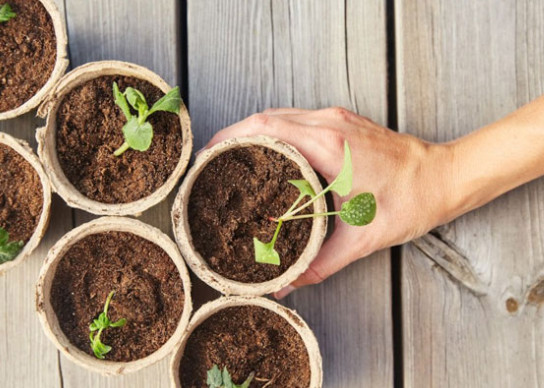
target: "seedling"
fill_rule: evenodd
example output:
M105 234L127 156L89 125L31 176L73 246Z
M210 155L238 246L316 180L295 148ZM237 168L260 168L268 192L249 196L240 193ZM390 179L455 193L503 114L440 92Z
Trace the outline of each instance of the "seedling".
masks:
M0 264L13 260L19 253L24 245L24 241L9 241L9 233L4 229L0 227Z
M15 12L14 13L10 5L6 3L0 7L0 23L6 22L13 18L17 16Z
M344 144L344 159L343 166L339 174L332 183L319 193L317 195L308 181L304 180L289 180L288 182L297 188L300 193L298 197L291 207L281 216L277 218L271 218L271 220L277 222L277 227L271 241L266 244L254 237L255 258L256 262L276 265L280 265L280 258L278 252L274 249L281 227L284 222L292 220L334 215L338 215L342 221L350 225L363 226L368 224L373 221L376 213L376 201L373 193L362 193L355 196L347 202L342 203L341 209L337 211L322 213L316 213L297 215L304 209L312 205L315 201L329 192L332 191L343 197L349 194L352 188L352 170L351 153L347 140ZM305 197L311 197L308 201L298 206Z
M212 368L207 371L207 383L209 388L248 388L255 375L254 371L250 374L247 379L240 385L233 383L230 374L225 366L222 371L219 368L215 363Z
M104 359L106 354L110 352L112 348L109 346L102 343L100 339L102 332L106 329L110 328L123 327L126 323L126 319L122 318L115 322L111 322L107 315L110 302L115 292L111 291L108 296L105 303L103 312L99 316L98 318L93 320L89 327L90 329L90 343L95 356L99 359Z
M181 99L179 87L175 87L153 105L150 110L143 94L138 90L128 86L122 94L116 82L113 82L113 92L115 103L120 108L127 120L122 129L125 141L114 153L115 156L120 156L130 148L140 151L144 151L148 150L151 144L153 136L153 130L152 126L147 120L149 116L156 112L161 111L179 114L181 103ZM137 112L137 115L133 115L130 106Z

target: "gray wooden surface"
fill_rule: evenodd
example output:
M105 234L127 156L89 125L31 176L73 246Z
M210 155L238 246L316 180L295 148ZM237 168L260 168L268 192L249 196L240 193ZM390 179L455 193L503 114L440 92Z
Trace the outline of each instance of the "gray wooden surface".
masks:
M542 307L527 302L531 287L537 285L544 271L544 181L540 180L519 188L479 210L469 214L439 231L439 237L408 246L404 251L402 273L404 374L406 387L535 387L544 385L544 317ZM411 2L396 0L399 124L401 129L430 140L450 140L497 119L543 93L544 65L542 48L544 1L519 1L428 0ZM468 289L474 282L465 276L467 270L461 270L453 277L419 248L436 248L435 257L445 250L442 241L447 241L456 253L450 253L451 262L458 270L464 264L475 273L484 295L476 295Z
M402 249L401 284L392 284L390 252L381 252L354 264L322 284L299 291L282 302L297 309L315 331L324 356L325 387L392 387L395 381L407 387L544 387L544 310L530 298L531 290L544 288L544 229L544 184L542 180L525 186ZM67 18L72 66L103 59L127 60L149 67L171 84L180 84L188 98L197 151L218 129L268 107L294 106L314 109L339 104L387 125L388 105L388 78L386 17L391 5L379 0L187 0L187 32L180 23L184 2L173 0L148 1L58 0ZM542 55L544 1L442 0L395 1L396 75L399 129L437 142L452 139L494 120L543 93L544 59ZM64 358L44 336L34 311L34 285L44 256L51 245L72 227L94 218L85 212L71 210L55 195L50 228L40 248L25 263L0 277L0 380L5 387L168 387L168 360L126 377L106 378L87 372ZM42 122L30 114L0 124L0 130L35 143L34 130ZM173 197L146 212L141 219L171 234L169 212ZM401 286L402 314L393 322L392 288ZM197 281L193 297L200 303L213 295L207 287ZM393 327L402 335L402 342L393 344ZM188 64L188 83L184 83L181 69Z

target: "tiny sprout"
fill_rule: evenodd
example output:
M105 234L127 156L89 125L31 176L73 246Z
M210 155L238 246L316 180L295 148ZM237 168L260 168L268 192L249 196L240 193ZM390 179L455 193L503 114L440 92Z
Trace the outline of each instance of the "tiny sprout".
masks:
M250 374L247 379L240 385L233 383L230 373L228 371L226 366L224 367L222 372L219 368L215 363L212 368L207 371L207 382L208 388L248 388L255 375L254 371Z
M140 91L128 86L122 94L116 82L113 84L113 94L115 103L120 108L127 120L122 129L125 141L114 153L115 156L120 156L130 148L139 151L147 151L151 144L153 136L153 130L152 126L147 120L150 115L158 111L164 111L179 114L181 103L181 99L179 87L175 87L153 105L150 110L144 95ZM137 116L133 115L129 105L137 112Z
M9 233L4 229L0 227L0 264L13 260L19 253L24 245L23 241L15 241L9 242Z
M299 212L308 207L318 199L330 191L336 192L339 196L345 196L349 194L352 188L352 171L351 152L347 140L344 144L344 159L343 166L339 174L331 184L316 195L308 180L289 180L289 183L296 187L300 193L296 200L286 213L279 217L271 219L277 222L277 226L271 241L267 243L263 243L254 237L255 262L277 265L281 264L278 252L274 249L282 224L287 221L321 216L338 215L342 221L350 225L363 226L372 222L376 213L376 201L373 193L364 193L356 195L348 201L343 203L340 210L331 212L297 215ZM299 206L299 204L307 195L311 199Z
M90 329L90 339L91 347L93 351L95 356L99 359L104 359L104 356L112 350L111 346L106 345L101 342L100 338L103 331L108 328L123 327L126 323L126 319L122 318L115 322L111 322L107 315L110 302L115 292L111 291L108 296L105 303L103 312L99 316L98 318L93 320L89 327ZM99 331L96 333L94 332Z
M0 23L6 22L16 17L17 16L15 12L14 13L11 7L8 3L6 3L0 7Z

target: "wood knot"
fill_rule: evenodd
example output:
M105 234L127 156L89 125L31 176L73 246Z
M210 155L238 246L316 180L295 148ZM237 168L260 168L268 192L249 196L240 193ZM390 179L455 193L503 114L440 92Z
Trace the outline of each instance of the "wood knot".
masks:
M511 297L507 299L505 303L506 304L506 308L509 313L515 313L518 311L519 305L516 299L515 299Z

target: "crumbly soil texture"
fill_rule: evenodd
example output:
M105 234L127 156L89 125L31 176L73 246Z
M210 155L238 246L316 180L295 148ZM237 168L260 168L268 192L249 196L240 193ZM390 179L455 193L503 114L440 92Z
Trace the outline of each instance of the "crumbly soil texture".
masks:
M27 101L43 87L51 76L56 62L56 38L53 24L50 16L39 0L9 0L8 2L17 16L9 21L0 24L0 113L17 108ZM7 2L1 1L0 7Z
M111 291L115 292L107 314L112 322L122 318L128 321L122 328L110 328L103 331L101 338L103 343L112 347L112 351L105 356L106 361L132 361L148 356L160 348L172 335L176 329L182 313L184 304L184 295L182 281L176 266L164 250L155 244L143 238L127 232L107 232L90 235L78 241L70 247L58 264L52 285L51 302L62 330L70 342L89 355L93 355L89 339L89 326L102 311L108 295Z
M226 308L214 314L197 327L188 339L180 365L180 376L181 386L185 388L207 388L206 380L207 372L215 363L222 369L226 366L236 384L241 384L251 372L255 372L255 378L249 388L287 388L307 388L310 383L310 375L309 356L302 339L296 331L284 318L269 310L258 306L237 306Z
M279 217L287 211L299 195L298 190L287 181L304 178L295 163L283 155L267 147L253 145L229 150L217 156L207 164L194 183L189 200L188 208L190 229L195 248L206 261L212 270L229 279L247 283L256 283L270 280L279 276L295 263L307 245L311 233L312 219L296 220L283 223L275 248L279 253L281 261L280 266L255 262L253 236L266 243L271 240L277 225L270 217ZM307 213L313 210L311 206L299 214Z
M43 205L43 188L38 174L28 161L10 147L4 144L0 144L0 188L0 227L6 230L9 234L10 241L22 241L26 243L32 236L39 222L42 213Z
M122 92L129 86L137 89L143 93L150 107L165 94L158 88L145 80L123 76L101 76L76 87L64 96L58 108L56 120L56 146L59 163L69 181L86 197L104 203L126 203L135 201L150 195L164 184L173 172L180 159L182 147L182 137L180 120L176 114L165 112L156 112L147 119L153 126L154 135L150 148L143 152L130 149L120 156L115 156L113 152L124 143L122 128L127 121L119 107L114 102L112 86L115 81Z

